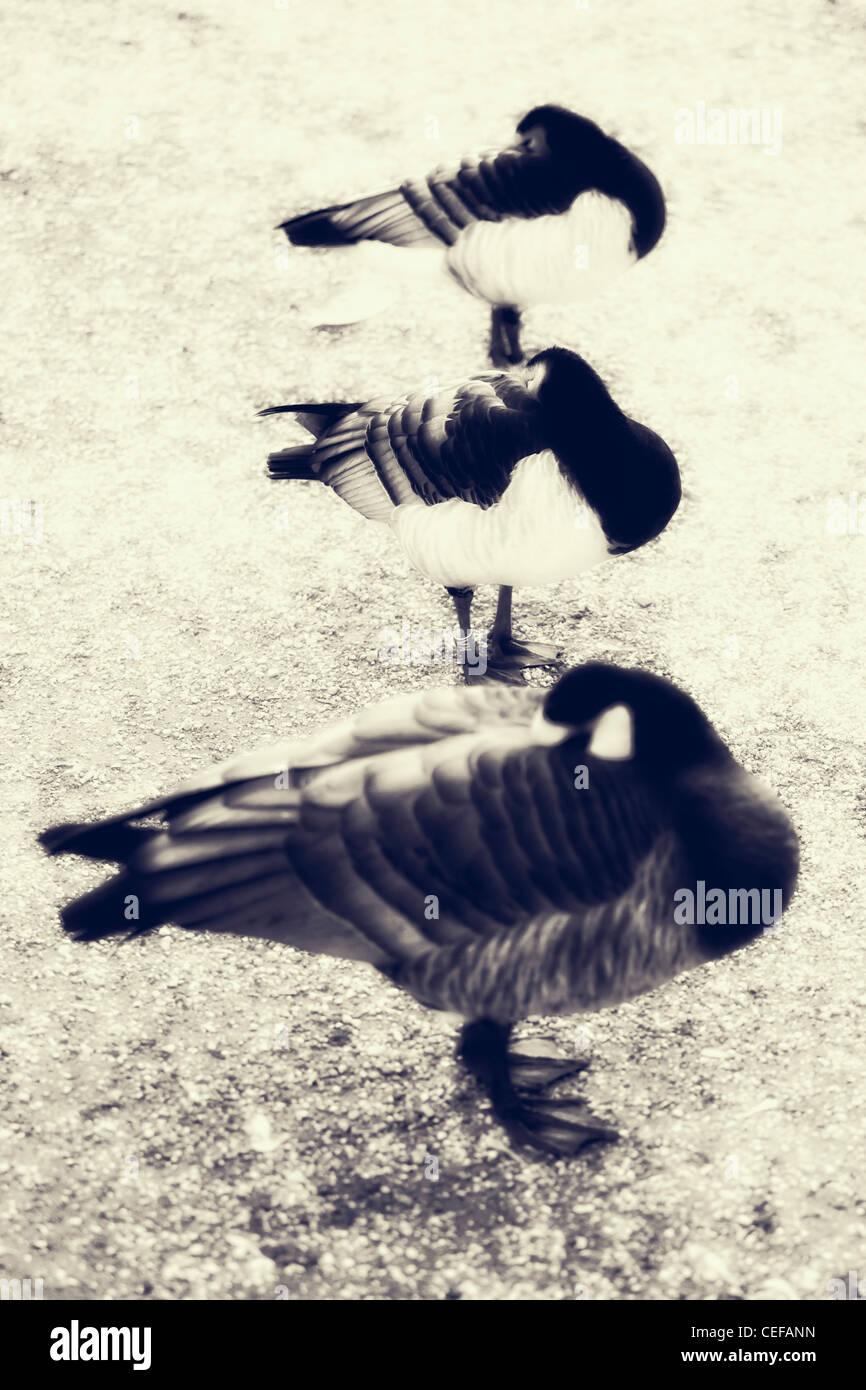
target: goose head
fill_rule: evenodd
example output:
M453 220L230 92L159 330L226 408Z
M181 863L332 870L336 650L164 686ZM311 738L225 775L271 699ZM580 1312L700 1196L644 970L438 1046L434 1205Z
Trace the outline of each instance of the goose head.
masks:
M646 671L595 661L568 670L548 693L542 710L548 723L568 726L588 750L608 759L630 759L655 780L672 781L697 766L729 767L734 761L697 702L671 682Z
M623 555L653 540L665 529L681 501L681 482L676 458L663 439L645 426L629 419L614 402L601 378L580 355L560 346L540 351L522 369L526 386L535 396L544 415L545 428L565 476L575 485L602 525L610 555Z
M602 161L609 143L608 138L594 122L554 103L535 107L522 118L517 127L518 139L514 146L528 152L550 158L555 162L580 167L587 172Z
M547 726L566 725L569 731L560 746L567 755L580 749L604 759L628 759L670 809L695 876L716 888L778 892L786 909L795 889L800 865L798 839L786 809L763 781L740 766L692 697L667 680L646 671L594 662L567 671L547 695L542 711ZM736 931L697 933L712 956L754 935L754 928L747 927L738 936Z

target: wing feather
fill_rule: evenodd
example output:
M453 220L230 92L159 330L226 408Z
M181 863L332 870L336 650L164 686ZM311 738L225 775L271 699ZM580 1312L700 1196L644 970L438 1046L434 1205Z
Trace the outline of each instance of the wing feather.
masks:
M441 246L441 239L428 227L426 219L420 218L399 188L388 192L359 200L331 213L330 220L350 241L375 240L398 246Z
M220 765L167 799L128 815L126 822L159 813L165 828L132 843L119 889L142 898L141 929L168 920L203 929L261 936L313 950L367 961L396 972L406 987L439 1007L508 1007L535 996L534 974L515 945L539 930L546 950L563 951L549 922L565 913L578 939L598 906L615 913L627 901L668 822L631 766L591 759L589 790L575 790L569 749L537 738L533 725L542 695L526 688L449 689L397 697L306 739L284 742ZM112 924L103 927L80 908L72 919L92 936L118 929L118 893L109 896ZM449 974L447 963L463 972L458 985ZM89 830L97 845L100 826ZM638 813L622 807L636 800Z
M322 432L312 449L313 472L371 519L387 520L394 507L417 498L430 505L456 498L487 508L498 500L508 486L514 466L523 458L550 446L539 402L522 381L506 373L485 373L452 387L432 384L387 404L372 401Z

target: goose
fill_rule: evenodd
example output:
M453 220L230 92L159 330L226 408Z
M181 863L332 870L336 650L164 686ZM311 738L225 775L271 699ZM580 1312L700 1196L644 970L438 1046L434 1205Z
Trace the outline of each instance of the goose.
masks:
M786 810L762 782L739 765L694 700L670 681L644 670L594 662L568 670L548 691L508 686L458 686L393 697L322 731L230 760L191 780L174 793L95 824L61 824L40 837L46 850L120 863L122 872L63 908L62 925L80 941L95 941L120 932L138 936L162 924L263 939L368 964L426 1007L457 1014L464 1020L458 1054L486 1089L494 1112L514 1143L565 1156L617 1132L579 1110L579 1101L543 1094L552 1083L585 1065L579 1060L526 1055L508 1047L514 1025L530 1015L558 1015L613 1006L760 937L769 917L774 924L795 891L798 843ZM714 894L742 905L721 918L699 908Z
M604 288L657 244L665 227L665 199L656 177L639 158L585 117L555 104L534 107L518 122L515 142L490 157L464 158L457 167L435 169L425 178L410 180L390 191L294 217L278 226L295 246L330 247L372 242L437 253L430 258L438 272L444 268L460 288L492 305L490 357L496 367L523 361L520 339L521 311L528 306L585 299ZM368 315L370 308L348 312L343 322Z
M554 644L519 642L512 633L512 590L515 585L540 585L575 576L612 555L624 555L659 535L675 512L682 494L675 456L659 436L623 414L594 370L576 353L557 346L535 355L526 367L483 373L453 386L427 385L397 399L268 407L259 414L294 413L316 441L270 454L267 469L274 480L299 479L323 481L365 518L389 524L403 553L425 577L444 585L453 600L461 633L464 677L523 683L522 669L558 662ZM475 587L485 582L500 586L495 622L483 646L471 634L471 606Z

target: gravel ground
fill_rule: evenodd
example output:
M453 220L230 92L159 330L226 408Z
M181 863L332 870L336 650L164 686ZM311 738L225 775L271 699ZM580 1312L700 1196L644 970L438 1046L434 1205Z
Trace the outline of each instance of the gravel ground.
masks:
M828 532L828 505L866 487L859 421L864 330L851 275L862 238L862 172L856 174L864 21L849 2L639 0L527 6L517 0L303 6L221 0L200 11L86 0L58 15L12 7L0 53L5 128L15 132L1 160L0 216L10 249L2 411L3 497L40 499L40 542L18 535L8 507L0 542L5 604L0 735L4 749L2 1219L2 1274L44 1279L45 1298L680 1299L826 1298L828 1281L866 1264L862 1179L863 1021L863 535ZM106 813L166 789L201 765L290 731L302 732L391 693L454 679L439 668L381 665L378 635L383 627L451 623L446 598L384 549L383 534L315 487L271 488L261 471L265 452L295 438L290 422L254 420L255 408L289 398L361 397L484 366L485 309L432 286L376 321L340 332L310 332L311 305L340 283L340 258L287 250L269 230L281 217L497 141L529 104L552 98L586 111L646 156L669 193L670 225L661 247L601 303L530 315L527 341L584 350L626 408L669 440L684 470L684 506L659 544L575 583L517 595L518 629L560 639L571 657L643 663L693 691L743 762L777 787L803 835L802 888L782 927L750 950L606 1014L542 1024L565 1049L592 1051L582 1094L624 1137L567 1162L513 1154L455 1061L450 1030L364 968L253 942L199 938L166 927L143 942L82 947L61 939L58 903L100 880L97 867L44 859L33 838L49 822ZM783 110L783 151L676 143L675 111L702 103Z

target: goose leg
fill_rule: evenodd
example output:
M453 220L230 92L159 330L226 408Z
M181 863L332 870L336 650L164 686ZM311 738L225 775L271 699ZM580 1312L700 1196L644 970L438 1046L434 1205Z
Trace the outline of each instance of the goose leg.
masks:
M495 1113L514 1142L559 1155L573 1155L590 1142L617 1139L617 1132L586 1115L584 1123L569 1117L569 1112L584 1107L580 1100L544 1098L531 1093L584 1067L585 1062L523 1056L507 1052L511 1027L488 1019L481 1019L464 1026L457 1053L488 1092Z
M521 642L512 636L512 587L502 585L500 589L494 622L488 638L488 667L497 670L518 670L540 666L563 667L562 652L555 644L543 642Z
M503 367L520 364L525 360L520 341L521 314L519 310L512 306L494 306L491 315L491 333L489 351L491 361L494 366Z
M523 678L519 671L504 670L488 672L487 639L483 638L480 644L471 628L471 608L474 592L472 588L450 588L446 588L453 601L461 635L462 651L462 667L463 677L466 684L487 679L499 680L509 683L523 683Z

